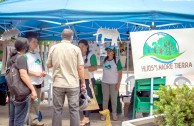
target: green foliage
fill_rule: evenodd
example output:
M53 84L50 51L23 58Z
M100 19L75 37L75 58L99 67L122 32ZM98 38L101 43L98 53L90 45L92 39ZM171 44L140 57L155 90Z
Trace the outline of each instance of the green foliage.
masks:
M0 0L0 2L4 2L6 0Z
M0 54L4 53L2 52L4 51L0 50Z
M178 87L175 83L176 88L169 87L167 88L163 86L162 85L161 89L156 92L160 99L160 101L156 101L155 104L157 108L154 112L156 113L154 114L163 114L166 116L162 116L156 117L156 123L160 125L161 126L194 126L194 88L190 89L187 85L183 85L182 87Z
M40 41L38 42L42 45L48 45L53 41Z

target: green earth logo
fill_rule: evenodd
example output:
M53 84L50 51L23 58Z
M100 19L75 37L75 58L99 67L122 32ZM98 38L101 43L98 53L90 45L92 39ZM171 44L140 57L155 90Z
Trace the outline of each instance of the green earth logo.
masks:
M170 35L166 33L160 32L159 32L150 36L146 41L143 48L143 56L139 59L146 57L150 57L155 60L159 62L167 64L171 63L176 60L176 58L183 54L184 52L179 53L179 46L176 40Z
M40 59L36 59L35 62L35 63L40 64L41 64L41 63Z
M110 69L111 69L111 65L106 65L105 68Z

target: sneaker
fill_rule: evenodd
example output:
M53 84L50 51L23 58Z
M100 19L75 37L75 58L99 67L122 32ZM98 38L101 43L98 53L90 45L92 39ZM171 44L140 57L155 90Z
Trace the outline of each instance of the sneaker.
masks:
M106 117L102 115L101 118L102 121L105 121Z
M112 117L114 121L118 121L116 120L118 119L116 114L112 114Z

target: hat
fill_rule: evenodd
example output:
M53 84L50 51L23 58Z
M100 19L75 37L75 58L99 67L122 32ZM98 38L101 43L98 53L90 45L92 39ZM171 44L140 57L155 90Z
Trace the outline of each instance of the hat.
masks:
M107 51L109 49L113 51L114 52L116 52L116 47L114 46L109 46L104 49Z
M83 110L88 107L90 100L90 98L87 94L87 90L86 89L82 89L80 93L79 103L80 109L81 110Z

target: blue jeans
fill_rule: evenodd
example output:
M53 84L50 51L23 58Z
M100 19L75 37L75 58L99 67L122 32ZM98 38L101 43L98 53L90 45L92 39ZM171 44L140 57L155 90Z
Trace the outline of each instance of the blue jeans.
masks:
M14 100L14 99L10 97L9 112L9 126L24 126L25 120L26 122L26 117L29 109L30 97L28 97L24 100L23 101L19 101L19 102Z

